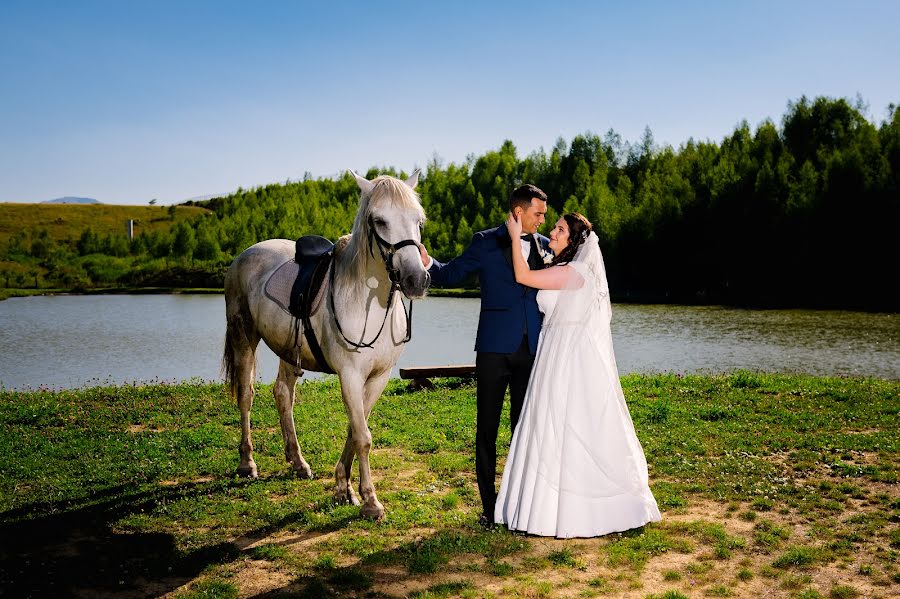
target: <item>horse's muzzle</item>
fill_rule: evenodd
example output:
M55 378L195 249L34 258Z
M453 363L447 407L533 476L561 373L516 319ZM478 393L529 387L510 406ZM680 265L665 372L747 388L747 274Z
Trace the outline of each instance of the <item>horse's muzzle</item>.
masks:
M407 274L401 280L401 290L408 299L419 299L425 296L431 282L431 278L429 272L423 271Z

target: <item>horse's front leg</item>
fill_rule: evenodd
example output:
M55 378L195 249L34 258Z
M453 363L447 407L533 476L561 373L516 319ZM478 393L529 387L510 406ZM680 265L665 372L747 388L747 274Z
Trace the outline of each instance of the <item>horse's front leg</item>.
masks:
M352 487L351 480L351 469L355 454L352 432L352 428L348 425L344 449L335 469L335 474L336 484L334 494L335 501L341 503L348 503L354 505L360 505L360 502Z
M302 479L308 479L313 477L310 466L304 459L300 450L295 428L294 414L293 410L295 401L296 383L298 376L303 372L281 359L279 366L279 370L273 390L277 405L284 444L285 457L297 476Z
M371 476L368 458L372 443L372 436L367 424L368 410L374 402L367 399L369 394L378 386L376 397L380 394L389 373L385 373L380 386L370 381L364 383L358 380L350 381L347 376L341 379L343 397L348 418L351 433L353 450L359 458L360 481L359 491L362 502L361 512L364 517L378 520L384 516L384 508L377 498Z
M345 444L341 457L335 469L336 485L334 495L335 501L342 503L349 503L353 505L361 505L352 485L352 466L356 452L353 440L352 427L348 426ZM369 380L364 386L364 406L365 417L367 421L373 407L384 388L389 376L389 372L375 379Z
M387 370L381 374L368 380L364 387L364 402L365 428L370 443L365 448L365 454L361 450L359 456L360 480L359 491L363 501L362 513L365 516L380 520L384 513L384 508L377 498L371 476L368 455L371 448L371 436L368 426L368 419L375 404L386 386L391 371Z

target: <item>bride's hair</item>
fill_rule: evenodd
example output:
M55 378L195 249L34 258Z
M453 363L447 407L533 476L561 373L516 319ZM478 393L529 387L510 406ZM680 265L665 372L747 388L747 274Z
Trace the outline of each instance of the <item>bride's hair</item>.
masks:
M569 237L568 244L551 262L552 265L565 264L569 262L574 258L578 248L587 238L592 231L592 225L587 218L576 212L563 215L569 229Z

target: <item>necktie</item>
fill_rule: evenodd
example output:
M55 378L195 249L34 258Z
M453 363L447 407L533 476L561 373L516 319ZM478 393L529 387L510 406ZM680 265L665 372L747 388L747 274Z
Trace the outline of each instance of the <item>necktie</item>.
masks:
M527 262L530 269L535 270L543 268L543 263L536 240L533 235L529 235L528 240L531 246L531 250L529 254Z

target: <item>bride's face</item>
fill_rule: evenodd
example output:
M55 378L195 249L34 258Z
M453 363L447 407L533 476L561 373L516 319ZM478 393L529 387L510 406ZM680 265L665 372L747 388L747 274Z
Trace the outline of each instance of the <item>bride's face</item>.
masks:
M564 218L560 218L554 226L552 230L549 234L550 241L548 245L551 251L558 256L565 248L569 243L569 228Z

